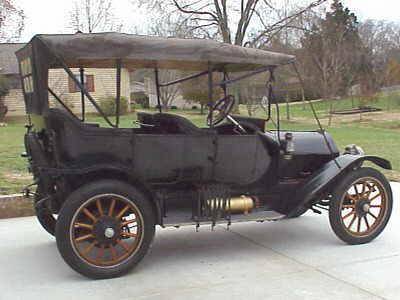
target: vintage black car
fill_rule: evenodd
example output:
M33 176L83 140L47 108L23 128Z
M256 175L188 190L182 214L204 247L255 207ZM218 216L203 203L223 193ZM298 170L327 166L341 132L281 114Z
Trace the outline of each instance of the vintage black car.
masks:
M276 130L266 130L266 124L271 118L271 104L278 110L273 91L274 71L278 66L294 64L294 56L230 45L208 40L162 38L112 33L90 34L77 33L73 35L37 35L23 48L17 52L29 124L25 138L26 154L37 188L33 193L26 189L26 193L34 195L35 210L40 223L51 234L56 236L58 249L66 262L79 273L92 278L107 278L119 276L129 271L144 257L152 242L156 226L208 225L227 224L243 221L269 221L297 217L309 210L319 213L324 209L328 210L331 227L338 237L348 244L368 243L380 234L389 220L392 208L392 192L387 180L377 169L362 166L366 160L386 169L392 168L390 162L380 157L365 155L360 147L351 145L341 154L330 135L321 128L316 131L282 131L278 125ZM121 67L154 69L158 101L161 88L203 76L208 77L209 113L207 119L209 128L199 128L184 117L159 111L155 113L138 113L137 127L120 128L119 116L121 92ZM235 82L265 72L270 75L266 83L266 119L230 115L236 99L228 93L228 87ZM85 68L116 68L116 117L114 122L105 115L84 85ZM50 69L64 69L80 90L82 102L82 113L76 116L48 84ZM109 126L87 122L85 116L85 102L93 105L104 118ZM169 82L160 82L159 69L174 69L190 72L188 76ZM214 90L221 89L225 95L217 101ZM79 68L80 76L74 74L70 68Z

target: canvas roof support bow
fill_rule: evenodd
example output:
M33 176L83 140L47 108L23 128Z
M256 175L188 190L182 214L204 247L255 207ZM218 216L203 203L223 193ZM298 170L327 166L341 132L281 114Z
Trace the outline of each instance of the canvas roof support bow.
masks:
M275 104L276 110L276 120L277 118L276 127L279 145L281 143L280 134L280 114L279 105L276 99L273 87L273 85L275 81L275 73L274 75L275 68L270 67L269 72L270 75L267 83L268 89L268 98L269 102ZM271 106L269 103L269 107L268 109L269 115L268 117L270 120L271 116Z
M81 89L81 101L82 119L81 119L84 123L85 119L85 94ZM83 87L84 85L85 87L85 79L84 68L79 68L80 77L80 81Z
M229 79L229 77L223 79L223 81L218 83L212 84L215 86L219 86L232 84L238 81L251 77L264 72L270 71L270 69L274 67L271 66L265 66L267 67L262 67L260 68L235 78Z
M221 89L222 87L224 93L224 97L227 97L227 85L223 82L226 82L228 79L229 78L227 73L224 69L223 76L223 81L220 86L221 86Z
M314 117L318 125L320 132L323 136L327 147L333 158L334 156L334 152L331 145L328 140L326 136L325 130L322 126L315 109L311 101L307 100L309 104L312 111ZM299 81L304 92L305 89L305 85L302 77L299 71L295 62L293 62L292 65L295 72L298 77ZM334 158L334 161L336 165L340 170L341 168L341 167L336 158Z
M208 74L208 70L206 71L202 71L202 72L187 76L187 77L180 78L176 80L171 81L166 83L159 83L160 88L161 87L165 87L176 84L185 82L186 81L200 77L204 75Z
M213 111L212 109L214 104L213 97L213 70L211 65L209 62L208 67L208 104L210 115L210 120L213 120ZM212 122L210 122L210 126L212 129L213 125Z
M121 71L122 63L120 59L119 58L116 62L116 125L117 129L119 127L120 115L121 94Z
M158 68L155 68L155 77L156 87L157 101L159 112L160 113L162 113L161 102L161 94L160 87L159 76L159 72Z

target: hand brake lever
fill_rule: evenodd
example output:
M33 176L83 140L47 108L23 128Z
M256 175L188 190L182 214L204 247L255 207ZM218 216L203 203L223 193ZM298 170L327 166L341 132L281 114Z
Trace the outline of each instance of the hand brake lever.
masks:
M134 120L134 123L144 127L155 127L155 125L142 123L136 120L135 122Z
M237 127L241 132L242 133L247 133L247 131L232 117L228 114L227 117L227 119Z

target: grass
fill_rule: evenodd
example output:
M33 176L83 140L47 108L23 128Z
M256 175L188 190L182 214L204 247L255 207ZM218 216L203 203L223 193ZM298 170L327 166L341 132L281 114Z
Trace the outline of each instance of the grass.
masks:
M31 179L27 171L27 167L26 160L19 155L24 151L23 142L23 137L25 130L23 120L11 120L6 127L0 127L0 194L8 194L20 192L23 186L30 183Z
M393 166L394 171L384 171L391 180L400 180L400 141L399 137L400 131L400 101L394 101L393 95L389 97L381 97L371 105L386 110L382 112L363 114L361 120L359 115L343 116L334 116L331 121L331 126L327 126L329 121L328 114L331 102L324 101L314 102L314 106L323 125L333 137L338 146L342 149L345 145L354 143L360 145L367 153L381 156L390 160ZM23 144L23 136L25 131L23 118L7 120L8 127L0 127L0 194L8 194L20 192L22 187L30 183L31 179L26 168L26 160L19 155L24 151ZM290 120L286 120L286 104L280 105L281 129L304 130L317 129L310 107L301 103L289 105ZM198 111L188 110L173 110L169 113L177 113L188 118L199 127L205 127L205 115L200 115ZM135 126L136 114L121 116L121 127L129 128ZM350 99L336 100L333 105L335 110L351 108L352 104ZM104 120L100 117L92 115L87 118L91 122L97 122L105 126ZM259 109L254 116L265 117L265 113ZM245 107L241 107L241 114L246 115ZM268 127L273 128L270 122ZM355 105L359 104L355 100Z

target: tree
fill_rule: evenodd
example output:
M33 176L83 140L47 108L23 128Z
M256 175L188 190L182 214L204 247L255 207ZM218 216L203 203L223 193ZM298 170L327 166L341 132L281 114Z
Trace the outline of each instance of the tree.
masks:
M24 27L25 16L23 10L20 9L15 5L13 0L0 0L0 42L11 42L16 40L20 37Z
M387 65L384 80L384 84L387 86L400 85L400 64L397 60L393 59L390 59Z
M387 85L387 73L391 63L393 67L393 62L400 61L400 24L394 22L367 20L359 25L359 33L362 41L365 46L369 50L371 58L372 67L376 76L378 86Z
M202 77L195 78L185 82L181 86L181 91L182 95L185 100L189 100L200 104L201 114L204 114L204 107L209 103L208 84L208 76L200 76ZM223 90L220 88L214 88L213 93L214 98L219 98L223 96ZM213 74L213 78L217 81L223 80L221 74Z
M364 70L359 66L368 64L366 50L361 41L358 31L358 21L356 16L338 0L334 0L330 11L326 13L325 18L316 20L309 31L306 32L302 42L303 47L307 55L309 65L314 66L308 70L315 82L321 82L324 98L332 97L344 94L347 90L358 78L359 72Z
M112 0L74 0L72 8L70 12L70 24L73 30L88 33L103 31L121 31L123 25L119 23L115 16L113 11Z
M6 77L5 76L0 74L0 122L2 122L8 110L7 106L4 103L4 96L6 96L8 94L9 90L9 83Z
M188 38L193 37L192 33L183 21L181 22L175 22L173 16L168 15L163 19L157 18L153 20L152 25L148 30L148 34L153 35L167 37L171 36L183 38ZM160 87L160 101L163 109L166 110L173 104L173 102L178 96L180 92L180 87L178 84L174 84L164 87ZM182 72L177 70L165 69L159 69L159 79L160 83L170 82L177 79L182 76ZM153 83L155 82L154 71L145 71L145 77L151 77ZM156 89L155 84L154 84L153 88Z
M277 7L273 1L265 0L243 0L239 1L215 0L153 0L149 1L141 0L131 0L136 4L146 4L150 9L163 11L165 13L159 18L163 19L166 15L173 16L177 22L184 22L195 36L216 39L232 44L245 46L259 47L269 42L270 38L279 32L286 28L291 27L295 28L297 26L292 26L293 21L304 13L326 2L328 0L320 0L308 1L307 5L295 9L291 14L287 13L284 17L281 13L281 7ZM283 5L288 6L287 1Z
M179 93L179 86L178 84L174 84L164 87L160 87L160 100L162 107L164 110L168 110L169 108L177 97ZM178 77L180 77L181 72L177 71L179 70L160 69L159 72L159 81L162 83L169 82L178 79ZM155 85L154 88L156 88Z
M209 100L208 93L208 88L207 79L203 78L197 78L186 82L182 84L182 88L181 89L183 98L186 100L189 100L197 103L200 104L201 112L202 115L204 112L204 107L208 104Z

